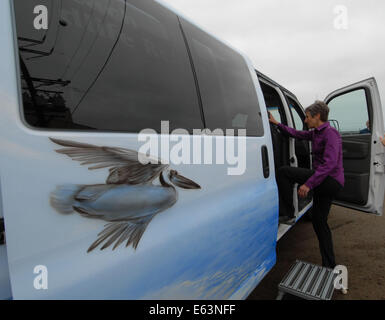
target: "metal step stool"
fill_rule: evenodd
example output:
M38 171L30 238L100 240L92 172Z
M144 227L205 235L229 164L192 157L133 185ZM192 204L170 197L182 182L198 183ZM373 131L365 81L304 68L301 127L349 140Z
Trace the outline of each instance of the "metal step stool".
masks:
M334 290L334 281L337 276L337 274L333 272L333 269L328 268L297 260L296 261L278 286L279 291L277 300L282 300L285 293L287 293L308 300L331 300Z

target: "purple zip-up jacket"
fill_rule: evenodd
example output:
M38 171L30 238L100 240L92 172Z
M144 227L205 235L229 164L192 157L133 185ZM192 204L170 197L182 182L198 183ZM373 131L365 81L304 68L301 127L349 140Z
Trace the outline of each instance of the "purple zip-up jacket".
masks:
M308 131L299 131L281 124L278 124L279 128L286 132L290 135L295 138L312 141L312 149L314 157L313 160L313 168L315 172L304 184L311 189L313 189L322 183L327 176L330 176L343 186L345 181L344 176L342 142L339 132L330 126L329 122L326 122L314 130Z

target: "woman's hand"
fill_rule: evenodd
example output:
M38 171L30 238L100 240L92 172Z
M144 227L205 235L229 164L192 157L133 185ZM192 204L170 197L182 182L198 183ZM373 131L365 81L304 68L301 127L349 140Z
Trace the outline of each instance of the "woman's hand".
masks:
M277 125L279 122L274 118L270 112L268 112L269 117L269 121L274 124Z
M302 198L306 198L308 194L308 193L310 190L309 186L308 188L304 183L299 189L298 191L298 195Z
M384 137L380 136L380 138L379 138L382 144L385 146L385 135Z

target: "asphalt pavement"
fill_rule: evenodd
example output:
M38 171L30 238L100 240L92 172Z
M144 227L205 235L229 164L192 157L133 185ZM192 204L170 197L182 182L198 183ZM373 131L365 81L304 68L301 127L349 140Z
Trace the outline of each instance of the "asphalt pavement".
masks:
M328 222L332 232L336 259L337 264L345 265L348 270L348 292L345 296L339 291L334 291L333 300L385 300L385 216L377 216L333 205L329 215ZM301 219L291 230L280 239L277 245L277 263L256 288L249 296L248 300L267 300L276 299L278 291L278 285L296 259L321 265L321 259L317 239L310 220Z

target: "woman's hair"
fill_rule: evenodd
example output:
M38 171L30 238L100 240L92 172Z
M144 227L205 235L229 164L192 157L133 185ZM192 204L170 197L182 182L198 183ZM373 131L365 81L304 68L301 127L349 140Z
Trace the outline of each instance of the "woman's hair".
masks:
M320 114L320 120L324 122L328 121L329 109L329 108L325 102L317 100L312 105L308 106L305 110L305 112L309 112L312 117L317 116L315 115Z

